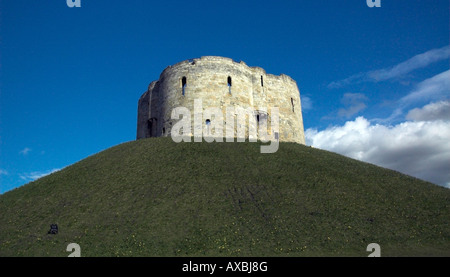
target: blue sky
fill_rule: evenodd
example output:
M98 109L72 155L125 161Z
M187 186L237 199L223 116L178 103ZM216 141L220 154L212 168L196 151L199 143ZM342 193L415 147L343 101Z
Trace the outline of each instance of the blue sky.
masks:
M0 0L0 194L115 145L136 139L137 101L150 82L156 79L165 67L183 60L209 55L223 56L246 62L249 66L259 66L273 74L287 74L297 81L302 97L304 122L308 144L393 169L446 186L450 186L450 166L449 0L381 0L381 8L369 8L364 0L232 1L207 1L81 0L81 8L69 8L64 0Z

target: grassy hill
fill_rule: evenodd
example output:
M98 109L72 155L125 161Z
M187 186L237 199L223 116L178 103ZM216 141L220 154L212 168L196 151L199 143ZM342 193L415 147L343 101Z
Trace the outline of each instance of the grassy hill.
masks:
M277 153L261 155L259 143L175 143L169 138L151 138L122 144L87 158L62 170L0 196L0 256L67 256L66 246L73 242L81 245L81 256L367 256L366 246L373 242L381 245L381 256L450 256L450 190L389 170L341 156L337 154L292 143L281 143ZM57 235L47 234L51 223L58 223L59 231Z

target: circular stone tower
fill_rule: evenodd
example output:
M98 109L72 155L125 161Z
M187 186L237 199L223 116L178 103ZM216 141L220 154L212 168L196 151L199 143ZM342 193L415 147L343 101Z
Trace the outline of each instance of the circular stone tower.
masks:
M278 107L279 113L279 129L275 136L280 141L295 142L305 144L303 121L301 108L300 93L295 81L287 75L282 74L278 76L268 74L261 67L249 67L243 62L236 62L229 58L213 56L207 56L196 59L187 60L168 67L161 74L159 80L151 82L147 90L140 98L138 104L137 139L151 137L170 136L172 128L176 121L171 118L172 109L179 107L187 107L194 115L194 99L201 99L203 110L210 107L222 109L225 118L226 107L241 107L245 109L251 108L255 111L253 115L258 122L264 118L270 118L271 108ZM206 119L203 125L208 125L210 119ZM191 115L192 125L194 116Z

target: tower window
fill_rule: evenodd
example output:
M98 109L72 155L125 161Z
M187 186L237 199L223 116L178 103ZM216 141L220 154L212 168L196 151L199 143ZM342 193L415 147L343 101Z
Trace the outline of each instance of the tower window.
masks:
M148 133L149 137L153 137L157 136L157 131L156 133L157 127L157 119L155 118L150 118L147 123Z
M149 120L148 120L147 124L147 128L149 136L152 137L152 131L153 123L151 119Z
M292 96L291 99L292 110L294 113L294 102Z
M210 136L211 135L210 131L211 133L210 127L211 123L210 119L206 119L205 124L206 122L206 126L207 136Z
M264 86L263 77L261 74L261 86L263 87Z
M184 97L185 93L185 90L187 82L187 80L185 76L184 77L183 75L181 84L182 86L182 94Z
M229 87L233 86L232 85L232 79L229 75L227 81Z
M256 115L256 119L258 123L263 122L261 123L267 122L267 120L268 114L266 112L262 111L258 111Z

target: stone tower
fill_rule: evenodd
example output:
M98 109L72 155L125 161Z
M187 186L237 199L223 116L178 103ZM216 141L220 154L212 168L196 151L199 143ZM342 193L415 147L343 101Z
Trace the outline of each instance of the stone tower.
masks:
M270 107L279 107L279 133L274 135L281 141L295 142L305 144L304 130L299 89L295 81L287 75L282 74L278 76L268 74L261 67L249 67L243 62L236 62L229 58L213 56L206 56L196 59L186 60L166 68L161 74L159 80L151 82L146 92L139 98L138 105L137 139L151 137L170 136L172 127L176 123L171 117L172 110L177 107L186 107L190 110L194 111L194 99L201 99L203 109L210 107L218 107L224 111L228 107L236 107L251 108L255 110L254 115L257 121L270 117ZM208 119L204 124L208 124Z

